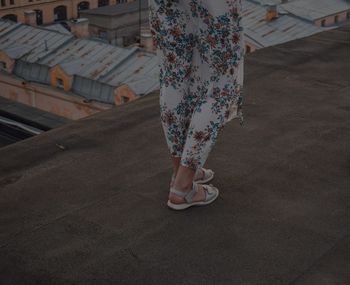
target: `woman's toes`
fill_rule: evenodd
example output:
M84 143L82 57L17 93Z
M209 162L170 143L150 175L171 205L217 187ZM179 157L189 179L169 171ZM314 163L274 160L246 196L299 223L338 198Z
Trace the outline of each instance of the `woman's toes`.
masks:
M184 203L185 202L184 198L180 197L176 195L174 195L170 193L168 198L170 202L175 203L173 204L177 204Z
M198 184L198 190L194 197L193 196L193 201L197 202L200 201L204 201L206 197L205 196L204 189L202 185L200 184Z

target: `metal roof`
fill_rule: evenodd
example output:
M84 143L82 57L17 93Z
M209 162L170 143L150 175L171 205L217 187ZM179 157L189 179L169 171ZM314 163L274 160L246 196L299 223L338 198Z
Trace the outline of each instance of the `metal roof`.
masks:
M98 41L85 39L75 39L56 51L52 53L42 60L40 62L51 67L58 64L69 74L75 74L96 80L101 76L108 72L111 66L118 64L118 61L126 56L130 55L136 48L122 48Z
M158 58L153 54L148 53L141 50L137 50L134 56L127 60L122 61L117 65L107 74L100 80L108 85L117 86L123 84L127 84L135 93L139 95L146 94L154 90L159 88L159 75Z
M74 38L73 36L42 28L10 23L0 20L0 50L4 50L11 58L16 59L14 73L19 76L29 81L39 82L45 84L50 84L49 69L58 65L69 75L74 77L72 89L75 93L94 100L114 104L114 89L120 85L127 84L137 96L145 95L159 88L159 74L158 59L156 55L145 51L137 47L124 48L108 44L100 41Z
M345 0L297 0L281 5L284 9L293 14L302 18L313 21L322 18L342 12L346 11L350 11L350 2Z
M10 30L6 33L0 34L0 50L4 51L15 59L25 57L26 61L33 63L44 57L60 46L68 41L73 38L73 36L59 33L59 32L47 30L47 29L20 24L12 24L14 28L5 28ZM1 25L7 25L2 21L0 21Z
M73 75L92 80L95 80L113 87L117 87L122 84L128 84L137 95L146 94L151 91L153 91L158 84L159 78L159 73L158 60L155 54L151 53L145 52L137 47L123 48L97 41L81 39L77 39L67 44L40 61L41 64L51 67L58 65L68 74Z
M243 14L242 23L244 30L245 36L255 41L258 46L263 47L271 46L299 38L305 37L335 27L319 27L307 21L288 14L278 5L277 9L279 13L279 17L269 22L265 20L266 12L266 7L254 1L248 0L243 2Z
M19 23L15 23L11 21L7 20L0 19L0 36L2 36L9 32L10 32L20 26L20 24Z
M63 34L71 35L72 33L69 31L59 23L54 23L56 24L53 24L42 26L46 29L59 32Z

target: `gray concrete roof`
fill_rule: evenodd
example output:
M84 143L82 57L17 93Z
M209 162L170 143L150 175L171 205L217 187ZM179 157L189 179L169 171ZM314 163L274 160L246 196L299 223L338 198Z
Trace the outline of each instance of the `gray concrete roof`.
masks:
M211 182L221 190L221 196L213 205L176 212L169 210L166 205L171 173L171 165L159 118L159 94L155 93L138 100L68 124L37 136L0 149L0 271L2 284L222 284L268 284L313 284L322 285L350 283L350 147L350 57L350 27L348 26L257 51L246 56L245 75L245 123L242 128L236 120L226 125L205 165L215 171L215 179Z

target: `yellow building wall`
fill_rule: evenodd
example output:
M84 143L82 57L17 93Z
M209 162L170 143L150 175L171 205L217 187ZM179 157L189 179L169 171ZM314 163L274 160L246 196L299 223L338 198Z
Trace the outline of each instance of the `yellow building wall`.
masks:
M43 0L41 1L33 0L33 2L29 2L28 0L14 0L16 5L10 5L10 0L6 0L6 7L0 7L0 18L4 16L9 14L13 14L17 16L17 21L24 23L24 12L30 10L43 10L43 24L48 24L54 22L54 9L55 7L63 5L67 7L67 19L76 18L78 17L78 13L77 6L80 2L89 2L89 9L98 8L98 0ZM110 5L116 5L116 0L110 0ZM128 0L128 2L132 2L136 0Z
M70 93L68 94L56 88L39 84L26 82L10 75L5 74L1 71L0 76L0 82L1 96L36 108L62 116L74 120L86 117L95 113L112 108L112 105L97 102L83 103L84 98Z

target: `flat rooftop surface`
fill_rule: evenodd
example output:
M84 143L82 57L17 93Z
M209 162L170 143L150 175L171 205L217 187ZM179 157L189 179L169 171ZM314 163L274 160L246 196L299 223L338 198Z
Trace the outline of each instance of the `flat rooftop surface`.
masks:
M1 284L242 284L315 284L319 285L350 284L350 25L258 51L246 57L245 74L245 123L242 128L235 120L226 125L210 155L205 166L215 171L215 179L211 182L221 190L221 197L210 206L178 212L168 209L166 205L172 168L159 118L159 94L155 93L119 107L102 112L0 149L0 272Z

